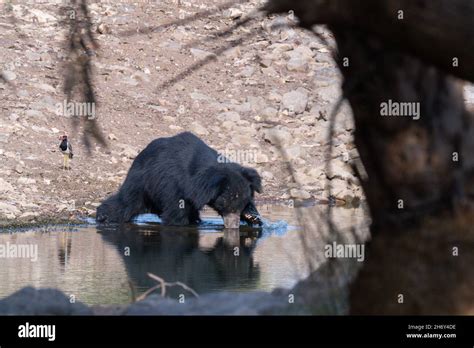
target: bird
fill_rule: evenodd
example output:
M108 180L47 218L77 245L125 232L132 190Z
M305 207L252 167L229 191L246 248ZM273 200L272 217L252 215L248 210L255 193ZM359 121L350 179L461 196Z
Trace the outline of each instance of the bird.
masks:
M60 149L63 154L63 169L70 170L71 168L69 162L69 160L73 158L73 154L72 147L71 143L68 140L68 138L66 134L65 134L60 137L61 142L59 146Z

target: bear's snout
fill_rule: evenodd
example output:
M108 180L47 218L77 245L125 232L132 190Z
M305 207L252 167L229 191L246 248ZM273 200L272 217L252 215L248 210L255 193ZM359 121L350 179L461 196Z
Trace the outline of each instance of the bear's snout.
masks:
M240 214L235 213L231 213L224 216L223 217L224 223L224 227L227 229L235 229L239 228L240 224Z

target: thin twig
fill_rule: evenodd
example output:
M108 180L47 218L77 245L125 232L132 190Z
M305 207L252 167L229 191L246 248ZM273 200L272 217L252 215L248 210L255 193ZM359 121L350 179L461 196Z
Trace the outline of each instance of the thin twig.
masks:
M199 298L199 296L196 291L195 291L184 283L178 281L178 282L169 283L160 277L155 275L151 273L147 273L148 276L159 283L148 290L140 296L136 298L136 301L140 301L146 298L149 294L153 293L156 289L161 289L161 296L164 297L166 296L166 287L177 286L179 286L193 294L196 298Z

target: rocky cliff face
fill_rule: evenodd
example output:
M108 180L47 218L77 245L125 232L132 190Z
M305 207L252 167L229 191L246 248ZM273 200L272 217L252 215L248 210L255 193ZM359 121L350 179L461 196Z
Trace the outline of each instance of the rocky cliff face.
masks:
M216 9L214 1L166 1L135 4L109 1L91 2L90 9L94 32L101 48L87 52L93 56L94 83L98 101L93 113L108 139L108 147L94 146L89 156L81 141L81 126L76 130L64 112L64 66L67 61L66 38L68 33L63 2L52 0L25 5L14 2L5 3L0 14L0 58L2 105L0 113L0 220L5 224L41 221L46 218L73 219L77 214L92 215L100 201L121 184L134 157L154 138L172 135L184 130L193 131L213 147L236 161L256 167L264 179L264 193L258 199L307 199L328 197L326 180L330 179L335 197L362 196L361 190L347 163L359 157L352 143L353 125L349 108L344 105L338 116L335 129L332 174L325 172L324 155L327 148L328 117L339 96L340 77L328 49L311 34L293 26L293 15L258 18L238 28L230 35L215 35L243 19L263 2L253 1L221 11L191 22L163 27L152 31L146 29L181 19L200 11ZM166 88L159 87L194 64L238 38L243 38L244 43L226 50L205 66ZM67 132L75 152L71 171L63 171L58 137ZM295 168L296 183L286 169L286 159ZM331 41L330 35L323 31L322 35ZM279 151L278 144L282 145L285 156Z

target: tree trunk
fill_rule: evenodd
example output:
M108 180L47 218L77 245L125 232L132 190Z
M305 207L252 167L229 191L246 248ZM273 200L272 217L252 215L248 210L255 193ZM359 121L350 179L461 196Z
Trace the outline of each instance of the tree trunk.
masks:
M349 57L349 66L345 67L341 58L339 65L345 79L343 89L353 110L356 125L355 142L368 175L363 185L373 221L371 231L373 240L368 247L367 262L351 287L351 314L474 314L474 271L474 254L473 211L465 204L473 198L473 158L474 151L472 117L464 108L462 93L459 82L414 58L394 50L381 42L357 31L331 27L337 42L340 58ZM381 116L381 106L389 102L415 102L420 106L419 120L416 116Z
M474 197L474 131L472 115L465 110L460 82L431 65L426 65L427 60L440 66L440 55L431 54L429 50L420 55L422 59L407 54L418 50L402 49L412 46L426 47L425 38L444 29L438 23L452 23L444 17L437 21L434 15L442 6L439 0L434 0L423 11L434 10L425 15L419 7L419 18L430 19L411 26L406 24L400 34L410 42L394 46L385 34L397 35L392 22L372 18L385 13L397 4L409 5L408 1L332 1L315 0L298 3L295 13L302 16L304 25L319 24L322 16L340 16L344 21L330 20L329 28L334 34L339 52L338 65L344 77L343 91L352 108L356 125L355 142L368 175L362 182L373 222L371 227L372 239L367 248L367 261L352 286L350 300L352 314L474 314L474 254L474 211L470 205ZM458 0L442 3L453 4L453 11L445 13L458 20L445 30L451 35L463 37L474 28L453 34L452 28L458 25L463 29L474 3ZM457 39L442 35L437 43L434 36L429 40L431 46L446 55L442 48L449 47L461 52L465 49ZM414 109L405 116L384 116L387 105L411 105ZM470 67L463 70L462 75L471 78ZM428 1L418 1L416 6L427 5ZM324 5L328 8L319 12L314 9ZM359 4L363 10L354 8L352 4ZM419 115L414 111L419 106ZM273 1L279 5L284 1Z

